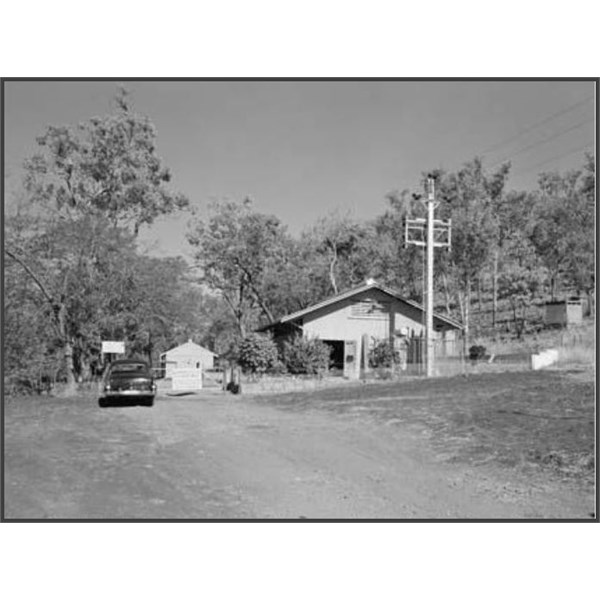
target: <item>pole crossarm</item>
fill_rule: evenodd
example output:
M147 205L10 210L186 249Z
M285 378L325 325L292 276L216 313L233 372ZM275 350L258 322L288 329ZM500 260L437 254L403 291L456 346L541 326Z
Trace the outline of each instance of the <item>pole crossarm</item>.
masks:
M426 247L427 243L427 219L423 218L409 219L405 219L405 244ZM451 248L451 218L446 221L442 220L434 219L433 226L434 239L433 242L434 247L440 247Z

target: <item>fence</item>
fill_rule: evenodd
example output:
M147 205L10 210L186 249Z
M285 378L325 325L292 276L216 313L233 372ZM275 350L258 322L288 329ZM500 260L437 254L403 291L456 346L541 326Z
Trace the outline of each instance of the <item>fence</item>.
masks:
M433 344L434 356L434 376L451 376L490 372L523 371L531 368L531 351L523 349L496 355L487 355L479 360L471 360L468 355L464 354L463 341L460 337L456 339L436 339ZM390 379L399 380L405 377L426 376L426 338L416 337L408 340L405 356L400 355L400 360L390 367L381 367L369 369L361 373L361 378L369 380L374 379Z

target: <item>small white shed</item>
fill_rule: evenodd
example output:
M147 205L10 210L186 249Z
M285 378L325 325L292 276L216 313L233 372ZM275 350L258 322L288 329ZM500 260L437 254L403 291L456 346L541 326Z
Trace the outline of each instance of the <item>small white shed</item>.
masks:
M211 351L195 343L191 339L185 343L169 350L160 355L161 368L164 369L164 375L167 379L172 376L172 370L180 368L201 368L204 370L214 368L214 360L217 355Z

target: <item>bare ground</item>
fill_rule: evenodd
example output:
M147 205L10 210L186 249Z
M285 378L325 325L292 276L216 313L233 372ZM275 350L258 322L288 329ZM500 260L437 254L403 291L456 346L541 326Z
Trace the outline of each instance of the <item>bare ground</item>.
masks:
M312 393L264 397L245 397L206 393L197 396L159 397L153 408L131 406L100 409L92 396L69 399L14 398L5 405L5 519L281 519L549 518L590 519L594 512L593 465L589 466L588 448L593 441L593 382L579 372L536 373L506 380L497 376L433 381L423 385L373 385Z

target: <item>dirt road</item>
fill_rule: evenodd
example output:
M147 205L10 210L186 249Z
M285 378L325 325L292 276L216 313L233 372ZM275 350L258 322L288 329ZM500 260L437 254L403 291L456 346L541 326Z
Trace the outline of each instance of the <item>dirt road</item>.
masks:
M154 408L131 406L100 409L93 399L63 400L8 404L6 412L5 467L5 518L132 519L347 518L351 519L476 518L589 518L592 498L566 487L537 485L479 467L467 468L437 459L422 431L415 427L364 422L356 415L344 417L311 410L285 411L242 397L206 394L202 396L158 397Z

